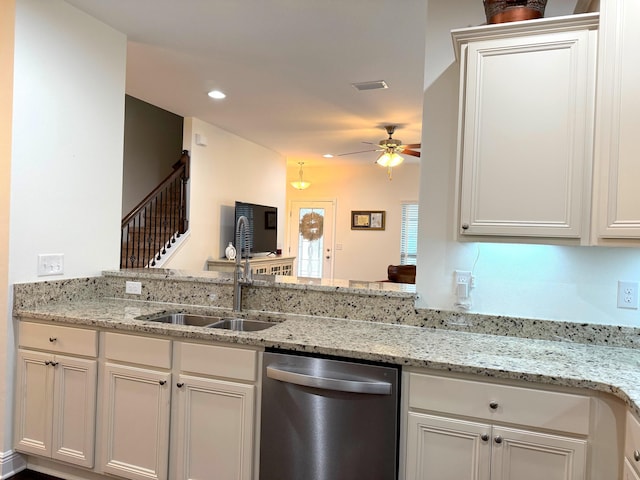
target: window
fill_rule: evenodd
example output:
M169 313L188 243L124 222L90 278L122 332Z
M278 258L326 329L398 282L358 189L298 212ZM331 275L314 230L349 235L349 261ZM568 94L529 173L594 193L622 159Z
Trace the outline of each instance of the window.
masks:
M407 265L415 265L417 258L418 219L418 203L402 203L401 234L401 247L400 264Z

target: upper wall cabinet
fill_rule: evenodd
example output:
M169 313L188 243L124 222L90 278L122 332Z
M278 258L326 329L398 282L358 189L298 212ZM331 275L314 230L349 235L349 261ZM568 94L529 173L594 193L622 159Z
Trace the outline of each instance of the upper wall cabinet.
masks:
M591 208L591 190L598 17L597 13L491 25L454 30L452 34L461 70L458 146L458 230L461 237L475 236L561 238L575 244L588 242Z
M595 243L602 245L629 243L637 245L640 238L640 64L638 60L640 5L639 0L607 0L601 2L601 34L598 73L598 114L596 123L594 209L597 213L594 231Z

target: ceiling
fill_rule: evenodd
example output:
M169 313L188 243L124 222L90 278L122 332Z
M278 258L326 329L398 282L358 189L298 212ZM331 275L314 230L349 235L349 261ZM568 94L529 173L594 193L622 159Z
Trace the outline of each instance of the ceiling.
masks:
M307 164L337 162L321 157L326 153L338 154L375 148L362 142L377 142L387 136L382 126L390 124L399 125L394 136L406 143L420 143L421 130L427 7L427 0L65 0L128 36L126 93L184 117L195 117L284 155L289 163L303 161ZM358 91L352 83L385 80L389 89ZM342 156L351 161L375 161L376 153ZM224 100L212 100L206 95L210 89L220 89L228 95ZM483 19L482 1L477 0L478 18ZM576 0L556 0L574 5Z

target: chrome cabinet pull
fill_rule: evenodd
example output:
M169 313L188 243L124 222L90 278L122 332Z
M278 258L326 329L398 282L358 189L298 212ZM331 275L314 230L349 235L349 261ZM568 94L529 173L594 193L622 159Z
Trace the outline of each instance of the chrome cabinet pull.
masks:
M48 366L52 363L49 361L45 361L45 365Z
M503 438L499 435L495 437L494 440L496 444L501 444L503 442Z
M57 338L55 337L49 337L49 341L52 343L53 343L57 341Z
M492 401L489 403L489 407L493 410L495 410L497 409L499 405L498 402L494 401Z
M164 380L160 380L159 383L161 385L165 385L166 383L166 381Z
M177 388L182 388L184 385L184 383L182 382L180 382L176 384Z
M51 364L50 365L55 367L56 366L60 363L58 362L53 361L49 363Z
M636 462L640 461L640 451L636 450L634 450L633 455L633 457Z
M482 434L480 438L481 438L481 440L486 442L487 441L489 440L489 435L485 433L483 434Z
M468 224L465 223L461 225L462 229L465 230L469 229L469 224Z

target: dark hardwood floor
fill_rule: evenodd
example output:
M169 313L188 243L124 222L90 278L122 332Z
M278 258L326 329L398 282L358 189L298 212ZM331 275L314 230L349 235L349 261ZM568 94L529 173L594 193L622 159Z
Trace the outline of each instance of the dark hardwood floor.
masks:
M10 477L10 480L63 480L55 477L40 473L28 470L23 470L23 471L14 476Z

